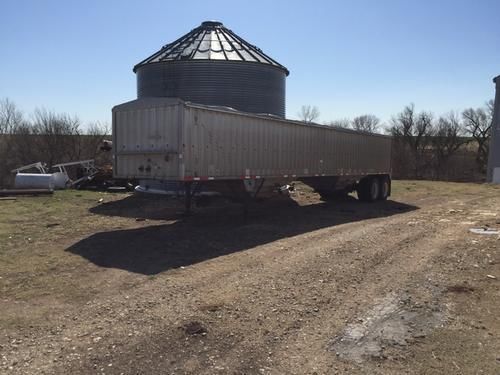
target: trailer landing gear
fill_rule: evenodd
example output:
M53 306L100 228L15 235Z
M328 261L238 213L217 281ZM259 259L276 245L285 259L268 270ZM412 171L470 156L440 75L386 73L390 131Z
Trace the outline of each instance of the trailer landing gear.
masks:
M192 201L200 186L199 184L191 182L185 182L184 185L184 201L185 209L184 214L186 215L190 215L191 213Z

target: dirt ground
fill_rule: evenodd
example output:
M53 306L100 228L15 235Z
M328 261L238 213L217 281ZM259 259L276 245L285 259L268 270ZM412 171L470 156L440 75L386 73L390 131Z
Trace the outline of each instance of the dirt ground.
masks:
M395 181L390 201L364 204L352 199L340 202L325 202L301 184L291 199L283 198L253 204L246 219L238 206L218 200L196 210L194 216L182 217L177 201L162 198L77 191L57 192L54 196L0 200L0 373L27 374L500 374L500 235L470 233L469 228L500 229L500 187L484 185L404 181Z

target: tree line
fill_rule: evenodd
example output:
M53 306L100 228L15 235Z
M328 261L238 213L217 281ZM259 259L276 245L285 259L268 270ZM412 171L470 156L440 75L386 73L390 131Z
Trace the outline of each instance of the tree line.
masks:
M335 126L373 133L385 133L393 136L393 169L404 177L441 179L458 153L470 155L474 160L475 168L480 174L484 174L486 170L493 113L493 100L489 100L483 107L466 109L460 113L452 112L437 117L427 111L416 112L414 104L406 105L402 111L391 118L388 124L382 124L379 118L371 114L364 114L351 119L342 119L325 122L325 125ZM8 98L0 100L0 184L5 186L12 176L10 171L20 166L38 161L46 162L49 167L57 163L88 159L109 158L99 152L101 143L109 133L109 126L96 122L88 124L84 129L79 118L65 113L58 113L44 109L37 109L28 117ZM308 105L302 107L298 115L302 122L312 123L318 120L320 113L317 107Z
M50 167L55 164L80 160L95 159L101 156L100 149L102 142L109 133L109 126L98 122L90 123L84 129L80 119L76 116L71 116L65 113L58 113L44 109L36 109L30 116L26 116L10 99L0 99L0 186L4 186L12 180L11 170L24 165L39 161L44 162Z
M378 133L381 129L381 123L379 118L371 114L366 114L355 117L351 120L347 118L324 122L324 125L346 128L350 128L355 130L373 133ZM313 123L319 119L320 113L318 107L309 105L303 105L297 115L302 122L309 123Z
M452 112L436 117L433 113L426 111L416 112L414 104L406 105L402 111L391 118L388 124L382 124L379 118L371 114L366 114L350 119L341 119L325 122L324 125L334 126L372 133L383 133L393 136L393 164L395 168L405 169L405 176L415 178L431 177L439 179L445 174L451 160L460 152L472 155L477 171L481 174L485 174L487 165L491 127L493 118L494 103L491 99L483 107L466 109L460 113ZM301 121L308 123L312 123L318 120L320 113L316 106L304 105L298 114Z

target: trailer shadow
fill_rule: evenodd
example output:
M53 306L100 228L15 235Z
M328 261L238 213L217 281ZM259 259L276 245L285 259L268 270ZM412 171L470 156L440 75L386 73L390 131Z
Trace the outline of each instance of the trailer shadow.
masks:
M363 204L353 199L341 202L321 202L301 207L292 201L267 202L253 207L249 216L244 217L236 207L213 209L195 215L156 225L152 224L140 228L108 231L94 234L72 245L66 250L80 256L101 267L116 268L147 275L154 275L170 269L186 266L221 256L250 249L256 246L320 229L346 223L391 216L419 209L417 207L393 201L377 202L370 204ZM119 216L126 213L120 209L113 211L108 207L101 214L110 215L114 212Z
M95 206L88 210L92 213L107 216L154 220L167 220L177 218L182 211L183 207L178 199L168 197L149 194L133 194L122 199L109 201Z

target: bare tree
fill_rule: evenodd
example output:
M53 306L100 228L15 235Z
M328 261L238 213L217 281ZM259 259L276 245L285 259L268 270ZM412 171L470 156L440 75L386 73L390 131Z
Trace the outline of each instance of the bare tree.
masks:
M342 119L339 119L323 123L326 125L335 127L346 128L350 128L351 122L351 120L350 120L346 118Z
M434 132L433 117L431 113L423 111L419 113L415 113L414 105L412 104L405 107L402 112L392 118L391 122L390 133L394 136L396 148L399 148L399 152L404 153L409 152L411 160L403 162L408 169L410 162L413 166L413 174L415 178L421 178L421 172L429 163L426 157L426 153L430 148Z
M34 114L34 120L32 126L34 133L38 142L38 149L43 158L49 166L58 163L79 159L80 155L79 138L81 134L80 127L80 120L76 117L71 116L63 113L59 114L43 109L37 109Z
M5 98L0 100L0 134L7 134L12 132L14 128L20 125L23 121L23 115L21 111L17 109L16 105L11 101L7 98Z
M476 163L479 169L483 174L486 170L486 166L488 158L490 134L493 114L493 102L491 99L484 108L478 108L476 109L470 108L463 111L462 116L464 121L464 125L467 132L473 139L477 145Z
M486 102L486 106L487 110L490 114L491 118L493 118L494 108L494 101L495 100L491 99Z
M13 134L28 126L23 117L23 113L17 108L15 104L7 98L0 100L0 185L7 186L12 180L12 176L9 171L15 167L18 162L17 154L13 142L14 138Z
M311 123L315 121L319 118L320 114L320 113L319 109L315 106L307 105L303 105L298 113L298 116L300 120L306 123Z
M464 129L459 117L456 113L452 112L440 117L435 128L435 132L432 138L433 151L434 155L435 169L438 179L440 178L449 160L459 149L462 145L466 143L466 140L464 136Z
M356 130L361 131L372 133L377 133L379 130L380 119L374 115L366 114L367 115L356 116L352 121L352 128Z
M11 129L7 139L8 139L9 158L8 159L11 164L12 169L21 165L41 161L39 158L38 143L31 123L27 121L23 121L22 123Z
M78 137L81 141L80 147L81 151L80 159L107 159L105 160L96 160L96 162L109 162L110 153L101 153L99 148L103 145L103 141L109 136L110 132L110 128L107 124L98 122L95 122L88 124L87 129L82 137Z
M99 152L102 142L109 133L109 126L97 122L89 124L84 132L81 128L81 123L78 117L62 113L57 113L41 109L35 111L30 121L26 120L21 112L11 100L7 99L0 99L0 186L7 186L13 182L13 177L10 170L23 165L39 161L46 162L49 166L59 163L87 159L97 159L96 163L108 163L110 159L110 153Z

